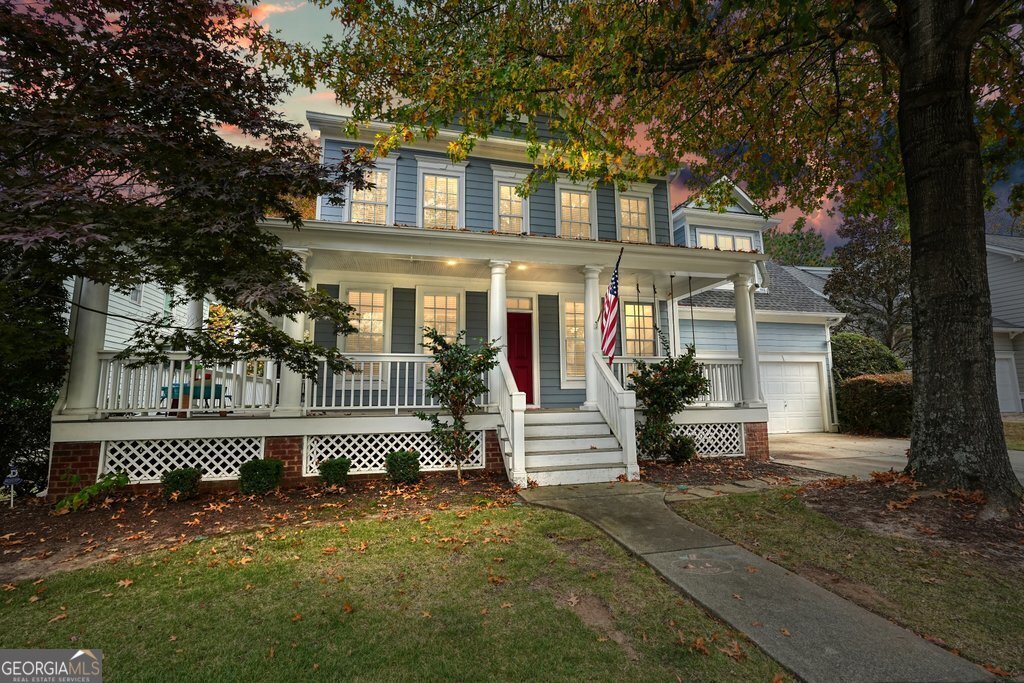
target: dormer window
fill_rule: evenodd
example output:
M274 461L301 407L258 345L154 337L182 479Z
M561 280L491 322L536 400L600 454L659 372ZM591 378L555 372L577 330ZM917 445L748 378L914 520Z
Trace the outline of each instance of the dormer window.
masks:
M742 251L749 252L753 250L753 241L750 235L739 235L731 233L702 230L697 230L698 245L703 248L710 249L717 249L723 251Z

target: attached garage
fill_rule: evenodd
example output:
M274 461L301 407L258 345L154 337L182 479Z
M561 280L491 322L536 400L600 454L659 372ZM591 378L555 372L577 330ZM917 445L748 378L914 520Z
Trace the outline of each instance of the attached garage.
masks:
M768 406L769 419L768 424L769 433L820 432L826 430L823 417L824 389L821 378L821 364L816 362L794 361L764 361L759 364L763 396Z

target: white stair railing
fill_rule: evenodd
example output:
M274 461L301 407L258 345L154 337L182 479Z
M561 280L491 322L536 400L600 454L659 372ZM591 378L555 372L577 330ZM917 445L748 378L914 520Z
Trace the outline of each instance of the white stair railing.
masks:
M695 400L694 404L733 406L743 401L741 378L742 361L737 358L711 358L705 359L698 357L698 361L701 365L701 373L709 382L708 392ZM636 369L635 359L630 357L620 357L613 360L613 374L622 386L630 386L629 374ZM665 357L643 357L639 359L649 363L657 363Z
M525 420L526 398L525 392L519 391L510 367L504 353L498 353L498 372L494 373L496 384L497 404L505 439L509 443L510 456L506 463L507 474L511 482L520 486L528 486L525 464Z
M630 481L639 479L639 469L637 463L635 423L636 396L634 391L624 389L606 363L600 353L594 353L593 360L598 370L598 376L596 396L598 408L612 432L618 440L623 450L623 458L627 477Z

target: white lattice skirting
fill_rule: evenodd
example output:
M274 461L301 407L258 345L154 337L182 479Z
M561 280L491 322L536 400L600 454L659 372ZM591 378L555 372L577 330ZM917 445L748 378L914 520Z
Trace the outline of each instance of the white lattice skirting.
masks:
M241 437L237 438L128 440L106 442L101 473L124 471L133 484L152 483L159 482L162 474L169 470L186 467L201 468L203 480L229 480L238 478L240 465L250 460L264 458L264 441L262 437Z
M698 424L676 425L676 432L687 435L694 439L698 456L728 456L744 454L744 431L742 423L713 423L711 424Z
M308 437L303 462L303 476L317 476L319 463L328 458L347 457L353 462L349 473L385 473L385 458L387 454L400 450L410 450L418 452L421 470L431 471L455 469L455 462L440 450L431 435L427 432L327 435ZM475 431L476 448L470 458L463 463L463 469L478 469L484 467L484 431Z

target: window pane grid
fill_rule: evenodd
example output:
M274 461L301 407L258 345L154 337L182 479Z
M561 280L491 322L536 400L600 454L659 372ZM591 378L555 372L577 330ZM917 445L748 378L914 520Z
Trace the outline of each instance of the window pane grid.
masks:
M429 228L455 228L458 224L458 181L456 177L436 175L424 175L423 204L423 226Z
M374 184L374 188L367 188L353 191L351 199L351 222L358 223L386 224L387 217L388 193L388 184L389 176L387 171L380 170L368 171L366 177L367 181Z
M425 295L423 301L423 327L434 328L449 341L453 342L458 332L458 297L453 295ZM428 341L424 336L424 342Z
M524 297L509 297L507 299L506 306L507 310L514 311L532 311L532 299Z
M345 343L346 350L351 353L385 353L385 294L381 292L351 291L348 294L348 302L354 309L349 317L355 331L346 336Z
M579 378L585 376L585 350L584 335L585 331L584 314L584 303L575 301L565 301L564 306L565 338L565 370L567 378Z
M625 303L624 308L624 355L634 357L648 357L657 355L657 350L653 304L647 303Z
M703 248L714 249L716 248L723 251L752 251L752 240L749 236L733 235L721 233L702 232L698 234L698 244Z
M514 184L504 183L498 183L498 224L496 228L498 232L518 234L523 232L523 199L519 195Z
M646 199L629 197L620 197L619 207L620 213L621 237L622 241L645 243L649 242L650 230L648 201Z
M591 239L590 201L590 193L564 190L560 194L561 233L563 237L579 239Z

